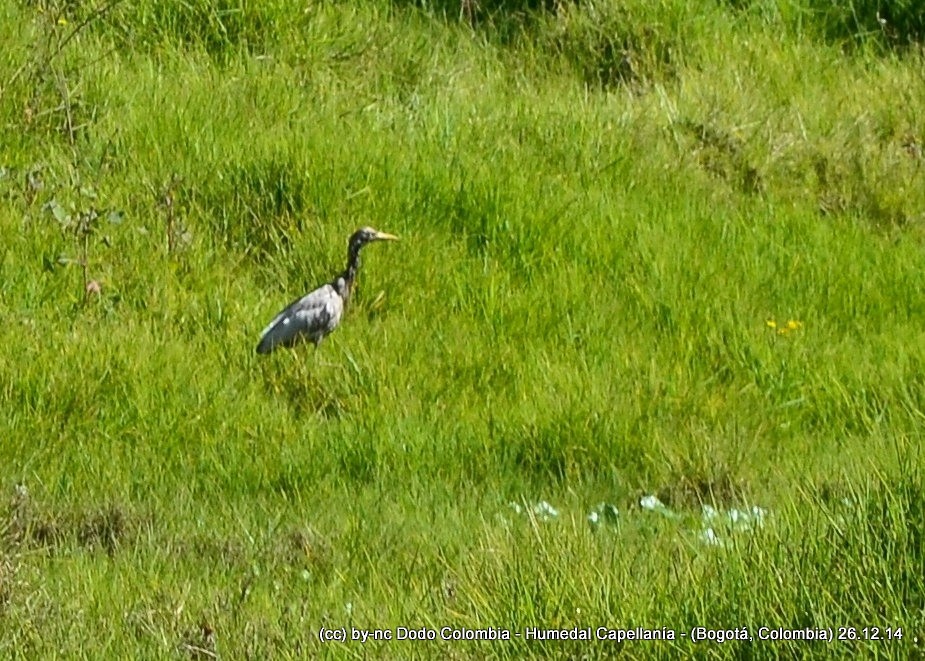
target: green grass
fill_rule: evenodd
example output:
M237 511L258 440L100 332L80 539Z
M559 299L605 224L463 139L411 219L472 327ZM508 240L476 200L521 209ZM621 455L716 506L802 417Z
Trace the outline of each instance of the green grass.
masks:
M925 595L922 427L925 416L923 258L925 243L925 72L916 10L897 2L887 28L873 31L865 2L850 16L820 2L719 2L484 3L461 21L456 3L121 3L94 18L91 3L0 3L0 344L0 652L6 658L523 658L683 658L906 657L923 654ZM503 629L635 627L776 629L902 627L901 641L674 642L432 641L319 642L318 629ZM367 223L404 239L366 249L359 285L345 322L320 348L256 356L258 332L284 304L342 269L349 232ZM712 524L723 545L703 542L702 506L767 509L764 525L745 531ZM595 527L586 518L602 502L620 514ZM640 498L658 495L673 516L645 510ZM532 511L541 500L559 512L548 520Z

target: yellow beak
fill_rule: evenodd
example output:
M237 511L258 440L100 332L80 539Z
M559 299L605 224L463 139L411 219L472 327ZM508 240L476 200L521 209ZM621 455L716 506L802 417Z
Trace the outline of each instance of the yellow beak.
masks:
M385 240L398 241L400 238L394 235L382 232L378 232L376 236L376 240Z

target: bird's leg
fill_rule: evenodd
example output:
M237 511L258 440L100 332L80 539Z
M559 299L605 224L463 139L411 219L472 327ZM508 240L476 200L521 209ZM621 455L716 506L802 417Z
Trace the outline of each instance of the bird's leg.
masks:
M329 368L336 367L336 365L326 362L322 360L318 357L321 340L317 340L319 341L315 342L314 359L315 364L320 366Z
M297 372L299 375L299 380L304 382L306 380L306 376L311 377L311 370L307 368L305 359L301 352L291 352L293 362L297 363Z

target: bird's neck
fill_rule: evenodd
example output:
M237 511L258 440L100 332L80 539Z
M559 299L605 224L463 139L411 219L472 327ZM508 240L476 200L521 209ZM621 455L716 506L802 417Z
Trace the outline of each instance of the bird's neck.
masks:
M356 278L360 263L359 254L359 248L354 249L352 247L348 252L348 259L347 266L343 273L335 280L335 287L342 298L346 301L350 295Z

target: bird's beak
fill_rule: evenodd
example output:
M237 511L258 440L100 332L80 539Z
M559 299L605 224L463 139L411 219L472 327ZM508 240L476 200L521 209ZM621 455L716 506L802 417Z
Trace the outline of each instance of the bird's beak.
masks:
M378 232L376 236L376 240L383 240L398 241L400 238L394 235L382 232Z

